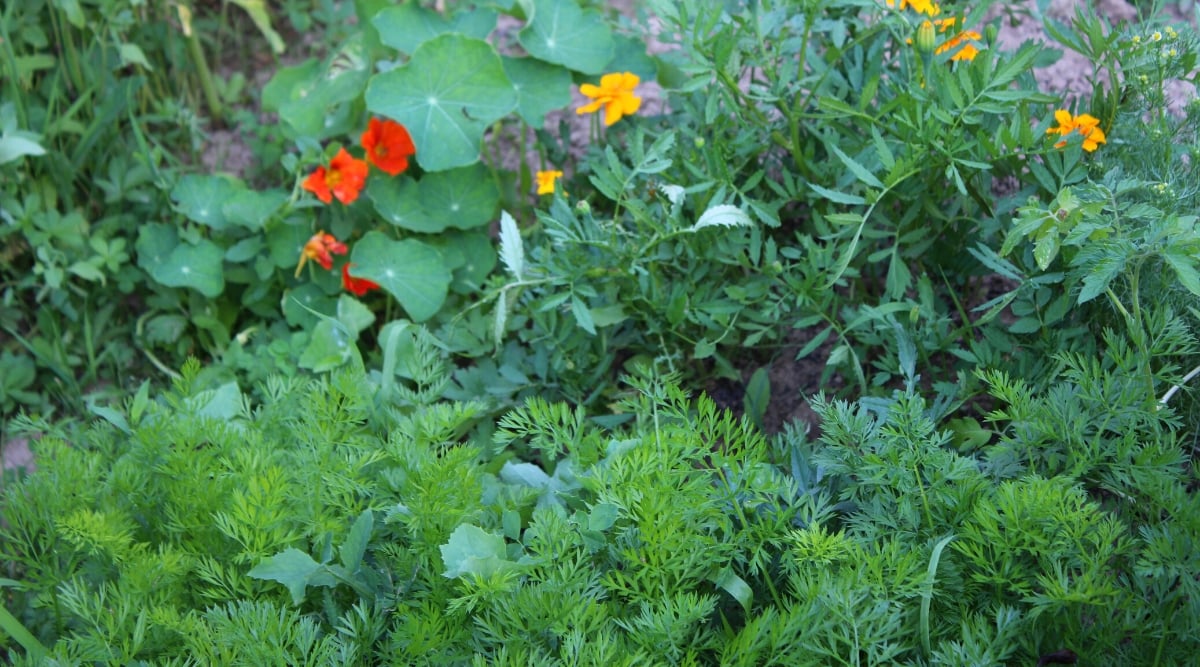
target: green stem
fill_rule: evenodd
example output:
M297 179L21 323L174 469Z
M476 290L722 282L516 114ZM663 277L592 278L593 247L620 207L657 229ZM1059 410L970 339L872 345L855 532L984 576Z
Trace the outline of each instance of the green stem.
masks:
M0 604L0 636L6 634L10 636L25 649L28 657L36 661L40 661L48 658L49 652L4 606Z
M188 50L197 72L210 114L214 122L223 123L223 108L197 34L194 30L189 30L187 36Z

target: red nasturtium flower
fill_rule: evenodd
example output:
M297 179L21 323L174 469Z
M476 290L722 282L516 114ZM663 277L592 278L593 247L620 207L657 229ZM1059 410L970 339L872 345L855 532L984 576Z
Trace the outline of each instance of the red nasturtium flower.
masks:
M405 171L408 167L408 158L415 154L415 147L407 130L402 124L389 119L380 120L372 117L369 122L367 130L361 135L361 142L366 152L366 157L369 162L390 175L395 176Z
M304 180L301 187L313 193L323 202L329 204L334 196L344 204L350 204L356 200L365 183L368 171L367 163L352 157L343 147L332 159L328 168L320 166Z
M349 274L349 269L354 264L348 263L343 265L342 270L343 285L345 289L357 296L363 296L369 291L381 288L378 284L370 280L361 278L355 278Z
M332 254L345 255L348 251L348 247L333 236L320 230L310 238L303 247L295 274L298 278L304 265L310 259L315 261L328 271L332 268L333 260Z

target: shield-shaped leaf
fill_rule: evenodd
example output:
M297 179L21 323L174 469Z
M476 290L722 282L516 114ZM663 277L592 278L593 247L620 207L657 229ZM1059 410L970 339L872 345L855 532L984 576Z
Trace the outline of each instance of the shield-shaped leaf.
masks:
M171 191L171 199L176 203L176 209L191 220L217 230L223 229L229 224L223 210L223 205L244 189L230 179L222 176L189 174L182 177Z
M565 66L570 69L589 74L601 74L614 56L614 42L611 30L601 15L593 10L583 11L574 0L533 0L533 13L530 21L518 36L518 41L530 55L544 61Z
M484 41L455 34L445 34L421 44L404 66L374 76L368 85L365 97L369 111L397 120L409 130L417 150L416 159L426 171L439 171L472 164L478 161L483 133L494 122L515 109L518 95L506 76L499 56L491 45Z
M356 277L368 279L378 284L395 298L405 309L412 320L419 322L427 320L438 312L445 300L452 275L444 264L440 253L434 248L420 241L409 239L396 241L379 232L369 232L355 244L351 261L355 264L354 273Z
M419 183L421 209L432 218L443 222L443 227L452 226L461 229L468 229L486 224L491 221L499 202L499 193L494 181L489 176L488 170L480 163L470 166L426 175Z
M421 7L412 2L386 8L377 13L371 21L380 34L381 41L386 45L410 54L423 43L445 33L456 33L483 40L496 27L497 13L477 8L470 11L459 11L449 20L432 10Z
M569 70L531 57L516 58L512 57L503 57L504 70L518 92L518 111L523 120L535 128L543 126L545 113L568 106L571 101L570 89L572 80Z
M224 291L223 257L224 253L217 245L207 240L202 240L196 245L184 243L176 246L165 261L151 269L151 275L159 283L173 287L192 287L209 298L218 296Z
M420 201L420 188L416 182L410 179L382 179L376 178L369 181L367 188L367 196L372 202L378 214L391 224L410 230L425 233L436 233L444 231L447 227L449 220L432 217L422 209Z

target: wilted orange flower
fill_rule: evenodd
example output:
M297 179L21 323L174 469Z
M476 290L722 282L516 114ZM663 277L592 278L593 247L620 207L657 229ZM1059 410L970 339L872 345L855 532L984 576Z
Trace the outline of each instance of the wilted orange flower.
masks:
M342 272L343 285L345 289L357 296L363 296L369 291L379 289L379 285L371 280L353 277L349 273L349 269L354 264L348 263L343 265Z
M298 278L305 263L310 259L315 261L328 271L332 268L333 261L332 254L345 255L348 251L347 245L338 241L333 235L319 231L310 238L304 245L295 274Z
M304 180L301 187L313 193L323 202L329 204L334 196L344 204L350 204L356 200L365 183L368 171L367 163L352 157L343 147L331 161L329 167L320 166Z
M361 135L361 142L366 152L366 157L369 162L390 175L395 176L405 171L408 166L408 158L415 154L415 147L407 130L401 123L388 119L381 120L371 117L367 130Z
M907 8L911 8L916 12L925 14L929 16L937 16L941 11L939 5L931 0L898 0L898 9L903 10ZM888 7L897 7L897 0L885 0Z
M583 95L592 99L592 101L576 110L578 115L598 111L602 105L605 109L605 125L610 126L626 115L632 115L640 108L641 98L633 94L634 88L641 82L638 76L629 72L605 74L601 79L600 86L589 84L581 84L580 91Z
M1054 117L1059 125L1047 129L1047 134L1056 134L1064 136L1076 131L1085 138L1082 145L1085 151L1094 152L1100 144L1106 143L1106 137L1104 133L1099 127L1100 120L1088 114L1082 114L1074 116L1066 110L1060 110L1055 111ZM1062 148L1068 142L1064 139L1055 144L1055 148Z
M972 30L963 30L936 48L935 54L939 55L961 46L961 48L951 56L951 61L971 61L979 54L979 48L968 40L979 41L984 38L979 32ZM958 22L955 17L935 21L938 27L938 32L946 33Z
M557 180L563 176L563 172L556 170L547 170L536 172L537 190L537 194L540 195L552 194L555 190Z

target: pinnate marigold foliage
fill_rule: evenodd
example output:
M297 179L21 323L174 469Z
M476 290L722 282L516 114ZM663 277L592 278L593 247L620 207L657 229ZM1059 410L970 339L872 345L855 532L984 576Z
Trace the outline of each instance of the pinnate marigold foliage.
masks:
M329 204L334 196L344 204L348 205L354 202L365 185L365 181L368 173L368 166L365 161L354 158L342 147L331 161L328 167L320 166L303 181L302 187L315 195L324 203Z
M563 176L563 172L559 170L546 170L536 172L537 194L540 195L553 194L556 186L556 181Z
M1093 152L1102 144L1106 143L1106 136L1099 126L1100 120L1088 114L1081 114L1075 117L1067 110L1061 109L1056 111L1054 115L1057 125L1047 129L1047 135L1057 134L1063 137L1077 131L1084 139L1082 146L1085 151ZM1055 148L1063 148L1067 142L1064 138L1055 144Z
M580 92L593 101L575 110L577 114L593 113L603 107L605 111L604 120L605 126L611 126L624 116L636 113L641 105L641 98L634 94L634 90L641 80L638 76L629 72L604 74L599 85L585 84L580 85Z
M380 285L370 280L362 278L357 278L350 275L349 270L355 264L347 263L342 266L342 280L344 288L348 291L359 297L363 296L370 291L379 289Z
M394 176L401 174L408 168L409 158L415 154L416 150L408 130L398 122L388 119L371 118L366 129L361 137L361 143L365 151L366 159L372 164L389 175Z
M295 274L298 278L305 263L311 259L327 270L332 269L334 254L343 255L347 254L348 250L347 246L332 235L319 230L304 244Z

